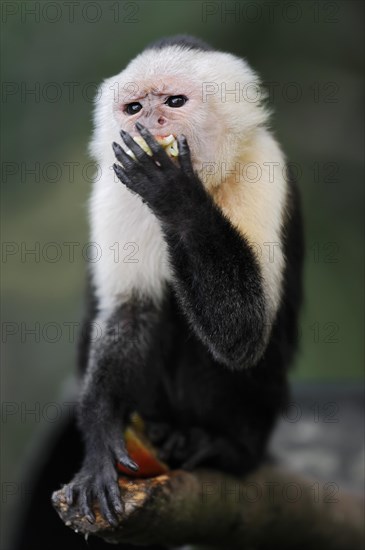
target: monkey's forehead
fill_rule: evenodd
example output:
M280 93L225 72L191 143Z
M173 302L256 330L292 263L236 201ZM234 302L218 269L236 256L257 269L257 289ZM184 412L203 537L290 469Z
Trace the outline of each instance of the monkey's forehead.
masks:
M166 47L158 50L152 49L144 51L131 61L126 68L111 79L123 86L129 83L141 84L143 82L147 89L154 90L158 93L170 92L173 86L177 93L181 93L181 86L190 87L192 91L206 82L213 82L226 85L238 83L245 85L251 82L259 82L258 77L245 61L231 54L222 52L194 50L175 45Z
M129 78L124 78L122 73L121 78L116 79L119 101L124 102L129 102L142 100L147 96L163 97L173 95L185 95L191 98L195 96L199 97L201 90L201 86L199 81L178 75L165 75L137 76L133 81Z

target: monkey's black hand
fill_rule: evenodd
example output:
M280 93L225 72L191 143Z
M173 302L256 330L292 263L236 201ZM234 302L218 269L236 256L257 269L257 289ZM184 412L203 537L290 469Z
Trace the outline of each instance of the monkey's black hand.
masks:
M87 518L90 523L95 522L95 516L92 510L93 502L98 501L100 512L105 519L112 525L117 525L117 515L122 513L123 509L118 482L118 475L116 467L117 461L133 471L138 470L138 466L130 459L126 450L122 439L111 438L109 433L104 433L103 445L97 445L95 440L93 450L89 449L86 453L86 457L83 465L81 469L67 486L65 492L68 506L72 506L77 501L81 514Z
M120 131L122 139L135 156L136 160L132 159L117 143L113 142L113 148L117 159L122 165L114 164L113 168L119 180L132 191L139 195L162 221L171 222L186 221L193 210L195 213L198 206L206 201L208 196L202 184L193 171L189 147L186 139L183 135L178 138L179 157L179 164L171 160L160 144L156 141L149 131L140 124L136 123L137 129L152 151L152 157L146 154L127 132Z
M224 471L240 473L249 467L251 458L249 453L245 446L240 445L235 441L228 437L217 434L213 434L199 427L190 427L182 429L177 428L166 423L152 422L147 422L146 427L148 437L153 444L158 450L158 455L160 459L168 464L172 468L181 468L187 470L192 470L200 466L215 467Z
M182 468L187 470L191 470L200 465L210 461L220 454L225 455L225 451L229 445L221 438L208 433L204 430L197 427L193 427L182 429L175 428L167 424L147 423L146 429L149 438L158 450L158 454L160 459L167 463L173 468Z

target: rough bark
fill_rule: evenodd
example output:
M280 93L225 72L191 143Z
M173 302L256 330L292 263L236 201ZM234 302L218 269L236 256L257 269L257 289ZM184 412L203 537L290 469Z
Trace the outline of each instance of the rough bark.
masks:
M127 542L141 545L150 544L163 544L174 546L191 544L206 548L218 547L257 550L270 548L291 549L314 549L353 550L362 548L363 541L364 511L363 500L358 496L341 493L335 484L320 484L312 480L302 478L273 466L264 466L242 480L217 471L198 470L192 473L178 470L150 479L132 479L121 477L119 483L125 508L124 512L118 519L118 527L112 528L100 515L95 505L96 523L90 524L79 512L77 506L67 507L63 488L53 494L53 504L64 523L79 533L96 535L110 542Z

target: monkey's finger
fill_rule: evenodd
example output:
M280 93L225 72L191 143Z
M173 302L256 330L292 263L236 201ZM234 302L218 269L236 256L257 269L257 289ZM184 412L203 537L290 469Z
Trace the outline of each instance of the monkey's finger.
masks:
M156 140L150 132L141 124L138 121L136 124L136 128L140 134L144 139L152 151L154 160L157 160L163 169L169 169L174 168L174 164L163 148Z
M113 165L113 169L115 173L119 180L129 188L133 188L133 183L131 179L127 174L125 170L120 166L118 164L114 163Z
M110 448L113 454L115 459L121 464L134 471L138 471L139 467L129 456L123 440L118 434L114 436L112 443L110 441Z
M136 158L140 164L146 168L151 168L151 162L153 166L152 158L140 147L128 133L121 129L120 134L123 140L128 147L133 153ZM117 155L118 161L119 159ZM114 143L113 146L114 149ZM122 162L123 165L123 161Z
M139 173L134 172L133 167L129 172L118 164L114 163L113 165L113 169L119 180L124 184L130 189L140 194L146 186L144 184L144 176ZM135 164L134 168L137 166Z
M115 155L118 161L122 164L124 168L129 169L133 168L135 166L135 162L120 146L120 145L113 141L112 145Z
M150 194L151 190L145 182L140 180L140 177L132 178L123 168L114 163L113 168L119 180L131 191L139 195L143 202L148 202L148 197Z
M192 176L194 175L194 172L192 164L190 150L186 137L182 135L177 138L179 155L179 159L180 165L183 170L187 175Z
M75 493L73 483L72 485L71 483L67 485L65 489L65 497L67 505L70 506L73 504L75 496Z
M123 507L121 499L120 490L118 485L113 485L109 487L109 499L112 506L116 514L122 514L123 512Z
M90 523L94 523L95 521L95 516L92 510L91 497L91 492L88 488L84 488L80 491L79 500L80 510L82 514Z
M123 453L122 455L120 452L117 459L119 463L131 470L135 472L139 470L139 466L128 456L127 452Z
M110 525L115 526L119 523L118 522L113 512L112 508L111 508L107 499L106 494L104 490L102 490L97 494L99 503L100 511L103 517L108 521Z

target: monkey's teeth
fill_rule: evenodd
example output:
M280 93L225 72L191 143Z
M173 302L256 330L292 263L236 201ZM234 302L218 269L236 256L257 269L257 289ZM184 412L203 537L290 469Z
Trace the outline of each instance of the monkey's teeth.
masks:
M156 136L156 139L170 157L178 157L178 148L177 141L174 135L172 134L166 136ZM141 147L144 152L150 156L152 156L152 152L150 148L145 141L141 136L137 136L133 138L136 143ZM132 159L136 160L134 153L128 148L126 148L126 152Z
M177 157L178 155L178 146L177 141L174 135L170 134L171 135L167 136L161 138L157 137L158 142L160 143L170 157Z
M178 148L177 141L175 138L174 141L166 151L169 155L169 156L173 157L177 157L178 155Z
M167 148L167 146L171 144L175 141L176 141L174 136L171 134L167 136L161 136L163 137L157 136L156 138L157 140L160 144L162 146L165 148Z

